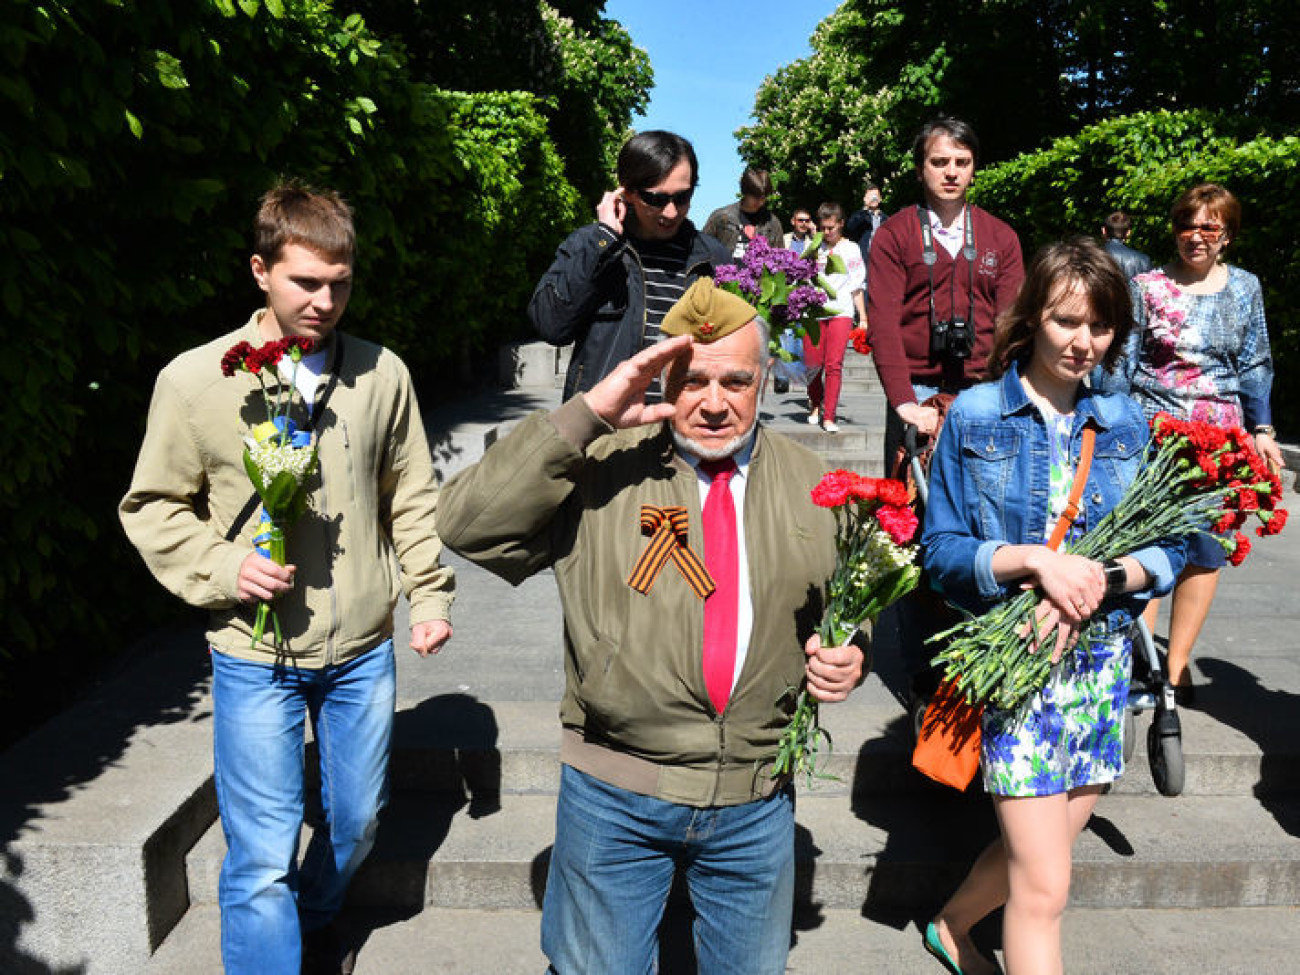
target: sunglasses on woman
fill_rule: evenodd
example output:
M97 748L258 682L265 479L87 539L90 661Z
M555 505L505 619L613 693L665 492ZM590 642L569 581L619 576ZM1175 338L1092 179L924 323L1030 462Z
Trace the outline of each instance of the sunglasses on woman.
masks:
M1206 244L1215 244L1226 234L1226 229L1222 224L1206 223L1199 224L1184 224L1179 226L1176 231L1178 238L1185 241L1190 239L1198 233Z
M692 198L695 189L691 188L673 193L660 192L642 189L635 191L645 204L654 209L663 209L671 202L679 208L683 208L689 204Z

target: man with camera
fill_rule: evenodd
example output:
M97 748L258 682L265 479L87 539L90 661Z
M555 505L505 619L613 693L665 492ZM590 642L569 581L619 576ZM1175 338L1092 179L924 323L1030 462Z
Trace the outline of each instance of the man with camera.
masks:
M923 403L939 392L957 392L977 382L983 371L998 314L1013 301L1024 275L1019 239L1011 227L966 200L977 162L979 142L971 126L960 120L942 115L921 127L911 151L925 202L892 215L874 234L869 255L868 326L875 364L887 397L885 457L886 471L892 470L905 423L915 425L923 435L933 434L939 426L939 410Z

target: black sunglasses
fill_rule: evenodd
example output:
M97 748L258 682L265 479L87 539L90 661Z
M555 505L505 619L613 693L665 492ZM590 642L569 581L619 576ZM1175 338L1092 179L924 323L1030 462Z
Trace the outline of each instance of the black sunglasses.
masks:
M635 191L646 205L655 209L663 209L671 202L679 208L683 208L689 204L693 195L694 187L674 193L658 192L644 189Z

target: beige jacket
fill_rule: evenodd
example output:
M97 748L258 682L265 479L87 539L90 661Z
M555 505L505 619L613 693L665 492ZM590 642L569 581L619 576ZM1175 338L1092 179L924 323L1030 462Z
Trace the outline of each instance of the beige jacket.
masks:
M689 514L689 547L703 553L701 510L696 472L676 454L666 426L644 427L612 433L578 396L551 414L536 413L489 450L483 460L446 484L439 525L448 546L513 583L553 566L565 613L566 689L561 709L563 762L622 788L692 806L712 806L744 803L772 791L771 765L805 671L803 645L821 619L824 585L835 564L834 521L830 511L812 505L809 492L825 470L821 460L794 442L760 428L748 473L744 507L744 526L754 618L748 653L726 710L718 716L709 700L702 673L703 603L670 561L645 596L632 589L626 581L647 543L638 523L642 505L684 506Z
M287 643L279 657L301 667L317 668L352 658L393 635L393 609L402 590L411 602L411 623L447 618L455 587L451 570L438 564L442 546L435 528L438 492L428 443L407 369L396 355L370 342L344 335L342 371L317 427L318 471L308 479L308 510L287 529L287 559L297 567L295 589L275 600ZM214 648L237 658L264 662L278 659L268 633L257 648L251 647L253 609L237 602L237 574L257 532L257 512L231 542L225 535L254 490L242 465L243 435L266 416L256 380L246 372L224 378L219 365L223 353L241 339L260 346L259 310L243 328L180 355L158 377L131 486L118 509L124 530L160 583L188 603L211 611L208 638ZM334 369L339 343L333 341L321 389ZM295 420L306 422L299 400Z

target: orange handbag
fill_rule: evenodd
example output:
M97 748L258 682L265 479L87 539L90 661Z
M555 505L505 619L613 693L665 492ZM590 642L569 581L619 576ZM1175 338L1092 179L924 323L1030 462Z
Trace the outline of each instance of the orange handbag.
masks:
M970 704L952 680L944 680L927 707L912 757L912 765L931 779L963 791L974 778L979 766L983 704ZM1091 464L1095 435L1094 427L1086 426L1083 433L1080 458L1065 511L1056 524L1048 544L1050 548L1058 548L1070 526L1078 516L1080 502Z

